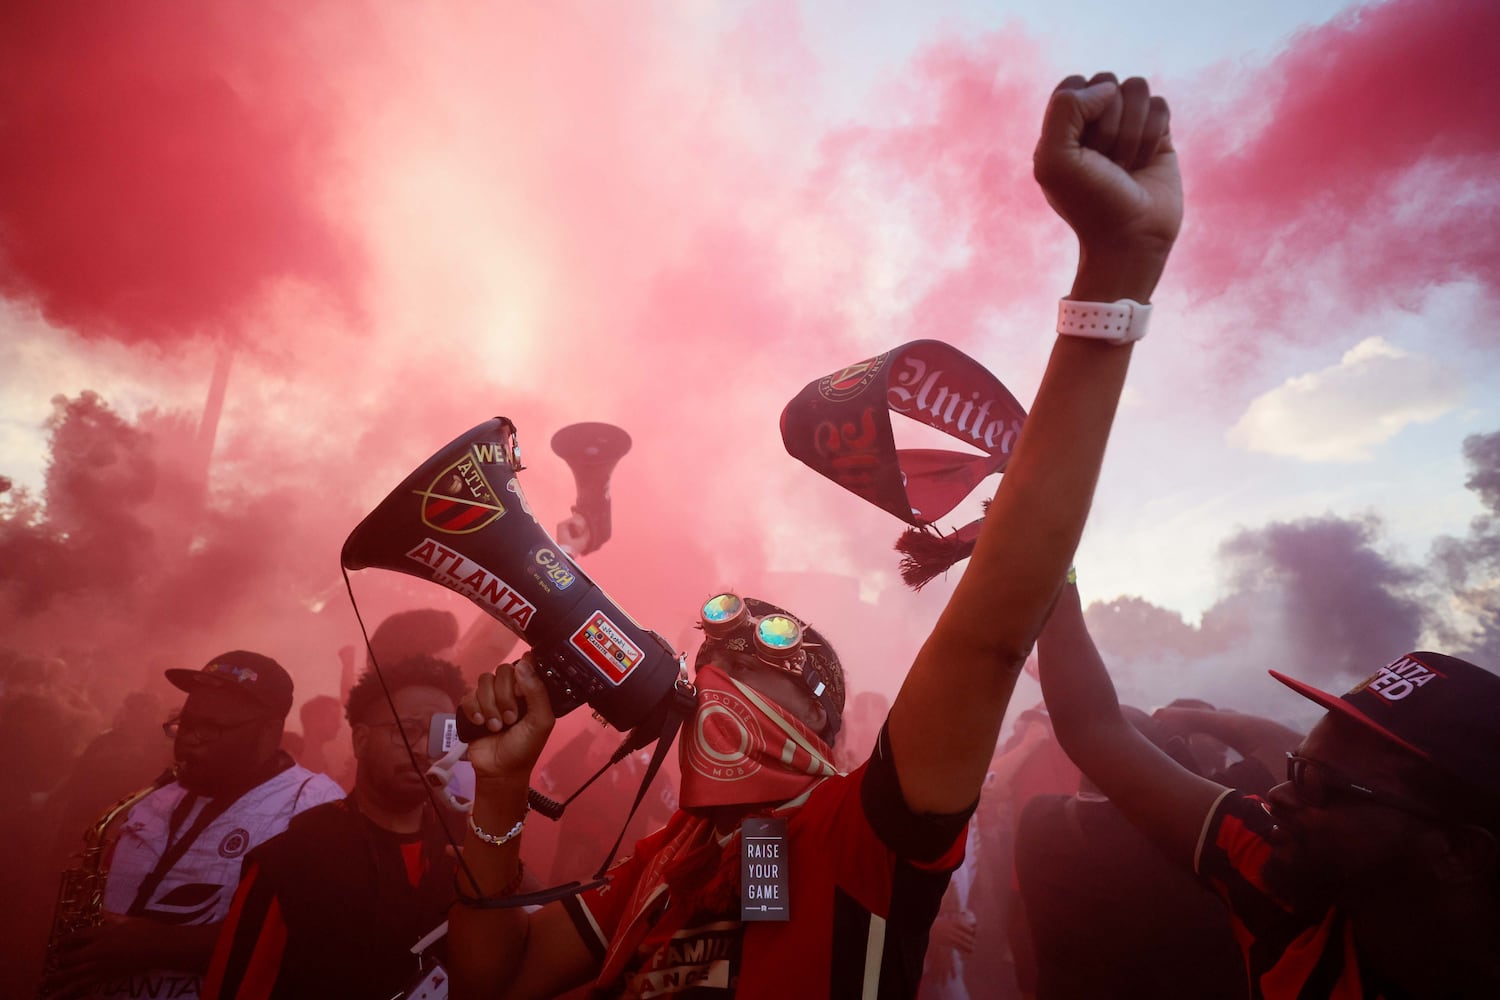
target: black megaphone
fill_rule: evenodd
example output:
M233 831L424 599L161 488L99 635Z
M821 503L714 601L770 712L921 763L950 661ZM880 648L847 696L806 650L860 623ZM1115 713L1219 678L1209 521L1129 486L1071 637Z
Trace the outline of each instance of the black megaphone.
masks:
M575 478L576 499L572 509L573 516L557 526L557 537L574 555L582 556L597 550L610 538L612 530L609 480L615 465L630 449L632 442L626 431L608 423L587 422L569 425L556 432L551 441L552 450L568 464Z
M523 467L515 428L511 420L498 416L467 431L426 461L366 516L345 541L340 558L345 569L383 568L430 580L463 595L530 645L558 717L586 702L609 724L622 731L634 729L663 704L682 671L682 659L660 635L639 625L577 566L537 521L515 476Z

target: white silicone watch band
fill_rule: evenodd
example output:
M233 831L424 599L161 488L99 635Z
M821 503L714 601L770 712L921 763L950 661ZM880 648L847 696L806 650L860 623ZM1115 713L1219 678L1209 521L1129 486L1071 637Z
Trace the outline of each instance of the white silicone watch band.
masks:
M1152 307L1127 298L1111 303L1086 302L1063 299L1059 304L1057 332L1062 335L1100 339L1116 345L1131 343L1145 337Z

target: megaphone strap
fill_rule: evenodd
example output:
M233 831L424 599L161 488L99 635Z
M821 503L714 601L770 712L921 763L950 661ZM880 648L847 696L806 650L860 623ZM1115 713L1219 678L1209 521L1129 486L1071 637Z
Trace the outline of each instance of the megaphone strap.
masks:
M683 723L692 713L696 704L696 695L691 684L681 678L673 687L667 702L660 736L631 808L607 857L595 874L595 879L602 878L608 870L617 854L629 825L666 757Z

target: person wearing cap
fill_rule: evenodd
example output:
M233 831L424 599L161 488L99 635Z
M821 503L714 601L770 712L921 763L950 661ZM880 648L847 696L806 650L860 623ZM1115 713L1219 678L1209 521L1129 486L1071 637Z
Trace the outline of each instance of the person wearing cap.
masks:
M990 763L1006 707L1082 533L1129 360L1181 220L1181 189L1165 103L1141 79L1069 77L1049 101L1033 156L1035 173L1049 201L1080 239L1079 269L1070 295L1059 308L1059 333L1042 384L961 579L906 677L869 759L846 776L836 773L829 750L842 712L842 668L827 642L804 627L797 657L783 658L771 647L781 630L764 628L780 609L746 601L747 621L726 594L703 607L694 714L684 726L679 813L612 872L606 886L532 912L505 904L518 883L528 781L554 722L545 687L527 657L483 676L460 710L494 734L468 746L478 780L464 856L473 881L462 875L448 934L452 997L550 997L593 978L599 995L770 998L915 996L929 931L951 873L962 858L966 826ZM784 873L788 897L759 880Z
M1186 770L1151 744L1123 719L1111 681L1085 625L1077 587L1067 586L1040 639L1040 677L1057 738L1086 775L1170 859L1190 869L1228 904L1255 998L1500 997L1500 689L1500 677L1457 657L1422 650L1398 657L1340 697L1273 670L1271 676L1328 711L1285 760L1285 779L1262 797L1232 790Z
M89 988L88 996L119 997L159 996L197 997L218 932L227 914L246 852L283 831L296 813L343 796L342 789L330 779L297 766L280 747L285 719L293 703L293 680L275 659L239 649L212 658L201 670L170 669L166 679L188 694L181 711L162 726L173 741L175 776L133 806L120 826L103 898L104 921L97 929L81 932L49 988L60 994Z

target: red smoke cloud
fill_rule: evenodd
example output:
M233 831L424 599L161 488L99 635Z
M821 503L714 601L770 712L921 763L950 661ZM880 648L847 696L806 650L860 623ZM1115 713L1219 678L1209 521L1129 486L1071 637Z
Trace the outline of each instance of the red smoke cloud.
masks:
M1346 12L1330 23L1298 34L1285 52L1245 82L1243 96L1215 115L1222 125L1193 128L1185 159L1191 212L1178 262L1199 297L1213 297L1246 282L1253 296L1276 290L1305 301L1310 267L1319 280L1341 281L1340 295L1364 307L1365 296L1405 303L1433 284L1473 278L1495 293L1500 270L1500 93L1474 75L1500 48L1500 6L1488 0L1397 0ZM1277 312L1273 303L1262 303L1259 312Z
M1034 285L1071 247L1031 177L1031 153L1046 96L1055 81L1032 40L1013 28L971 40L943 39L920 53L890 99L896 122L843 129L823 140L825 161L812 187L819 192L835 191L868 171L881 197L864 206L895 216L904 211L923 245L917 269L904 281L915 293L911 313L903 325L902 339L935 338L961 345L978 341L989 318L1017 302L1035 303Z
M637 10L557 5L310 12L306 6L7 6L0 15L0 138L24 155L0 161L0 250L12 264L3 291L40 304L54 322L135 341L167 342L212 327L255 331L258 352L238 354L195 553L214 553L163 580L160 613L205 624L182 647L217 635L254 648L257 635L285 634L277 609L332 597L344 634L311 657L355 640L339 601L336 552L345 534L384 493L449 438L499 412L520 426L531 467L523 482L545 527L563 518L572 498L570 477L544 442L575 420L608 420L627 428L637 444L615 473L615 538L584 568L645 623L675 639L697 603L713 587L775 585L773 572L790 564L886 586L879 621L862 631L869 605L805 608L838 642L840 618L870 637L871 683L891 689L941 605L942 582L918 598L895 585L891 545L901 525L814 480L781 450L775 415L805 382L903 341L930 335L965 347L1026 400L1073 245L1030 179L1030 153L1045 94L1061 74L1014 28L975 39L935 41L884 92L860 124L820 135L806 108L805 81L816 76L791 7L752 8L742 24L682 23ZM1493 98L1453 86L1434 124L1409 101L1390 111L1404 142L1383 141L1372 123L1339 130L1338 155L1322 152L1360 60L1375 66L1429 22L1436 37L1489 31L1493 17L1475 4L1428 13L1411 3L1381 6L1303 36L1248 86L1250 113L1221 115L1248 134L1183 125L1193 225L1169 275L1202 293L1258 284L1259 262L1272 250L1298 260L1332 237L1360 250L1386 203L1426 176L1492 159ZM254 312L258 292L283 278L314 282L369 314L369 335L356 343L334 318ZM1426 186L1418 203L1432 226L1477 227L1484 214L1444 208ZM1372 274L1417 251L1374 239L1370 259L1343 255ZM1452 79L1450 62L1412 63L1412 89ZM1475 232L1456 266L1473 274L1493 232ZM995 342L1021 329L1029 356L1006 357ZM1410 267L1405 286L1440 279L1437 264ZM1339 72L1304 80L1321 57ZM337 191L337 224L329 222L330 191Z
M301 5L145 2L120 4L20 0L0 6L0 204L0 292L38 305L51 321L87 334L160 342L216 329L269 282L286 277L316 283L351 305L358 268L354 248L330 223L322 205L339 172L330 130L331 98L312 63L310 21Z

